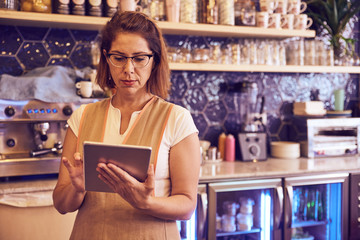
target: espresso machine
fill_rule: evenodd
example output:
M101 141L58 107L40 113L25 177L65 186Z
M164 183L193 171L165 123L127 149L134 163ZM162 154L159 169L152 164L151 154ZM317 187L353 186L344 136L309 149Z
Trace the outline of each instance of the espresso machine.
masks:
M6 100L0 99L0 177L26 176L44 174L54 174L58 173L62 149L62 145L68 126L66 122L75 109L85 102L73 103L50 103L37 100L21 101Z
M240 148L240 159L243 161L261 161L267 159L267 138L266 129L264 124L266 116L263 112L265 97L259 95L258 87L256 83L252 82L245 81L241 83L240 93L237 98L237 105L241 127L238 136L238 140Z

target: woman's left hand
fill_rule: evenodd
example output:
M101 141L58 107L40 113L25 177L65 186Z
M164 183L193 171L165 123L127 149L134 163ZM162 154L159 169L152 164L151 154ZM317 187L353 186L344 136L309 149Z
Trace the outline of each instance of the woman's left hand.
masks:
M99 174L99 178L103 181L116 193L117 193L134 207L139 209L143 209L147 208L147 202L151 197L154 190L155 182L154 171L154 167L151 163L149 167L147 173L148 175L144 183L140 182L126 172L122 169L115 165L111 163L102 163L101 160L96 169Z

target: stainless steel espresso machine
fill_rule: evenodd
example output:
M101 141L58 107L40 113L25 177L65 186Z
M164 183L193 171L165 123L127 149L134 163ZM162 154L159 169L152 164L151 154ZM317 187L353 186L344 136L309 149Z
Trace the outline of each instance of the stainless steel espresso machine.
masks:
M241 130L238 134L239 146L240 144L241 160L244 161L259 161L267 159L267 136L264 123L266 122L266 116L263 112L264 104L264 97L259 95L258 90L257 84L254 82L248 82L246 81L241 83L240 94L237 99L237 104L239 113L239 117L241 122Z
M63 140L68 126L66 122L74 110L79 107L81 103L51 103L43 102L38 100L22 101L0 100L0 177L5 177L31 175L48 174L58 173Z

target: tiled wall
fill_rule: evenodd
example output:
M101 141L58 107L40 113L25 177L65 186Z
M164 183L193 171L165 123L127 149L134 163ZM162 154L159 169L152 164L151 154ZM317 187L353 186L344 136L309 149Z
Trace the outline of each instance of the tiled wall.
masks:
M346 109L351 109L357 115L358 83L358 76L347 74L316 74L278 73L248 73L226 72L203 72L173 71L171 79L173 85L170 100L183 106L190 110L200 132L200 138L209 140L216 146L218 136L222 131L235 134L240 130L239 120L235 101L237 93L232 88L235 84L245 80L256 82L259 87L259 92L265 96L265 111L267 115L267 129L271 138L275 140L286 140L293 139L298 130L291 125L292 109L292 102L310 100L310 91L316 89L320 89L320 99L325 102L326 108L330 109L334 100L332 96L333 90L339 87L346 87ZM60 65L80 69L91 65L91 42L97 39L98 31L86 31L62 29L12 26L0 25L0 74L20 75L29 70L39 67L51 65ZM169 45L177 45L184 37L166 36Z

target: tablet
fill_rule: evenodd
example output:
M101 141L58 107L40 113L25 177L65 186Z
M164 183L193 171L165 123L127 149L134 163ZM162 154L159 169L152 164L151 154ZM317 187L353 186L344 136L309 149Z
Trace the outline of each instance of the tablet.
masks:
M112 163L118 166L127 172L139 181L144 182L147 176L147 171L149 166L151 153L151 147L130 145L123 145L108 144L97 142L85 141L83 145L84 155L83 159L84 163L85 191L109 192L113 192L103 181L98 178L98 173L96 169L100 159L103 158L108 163Z

